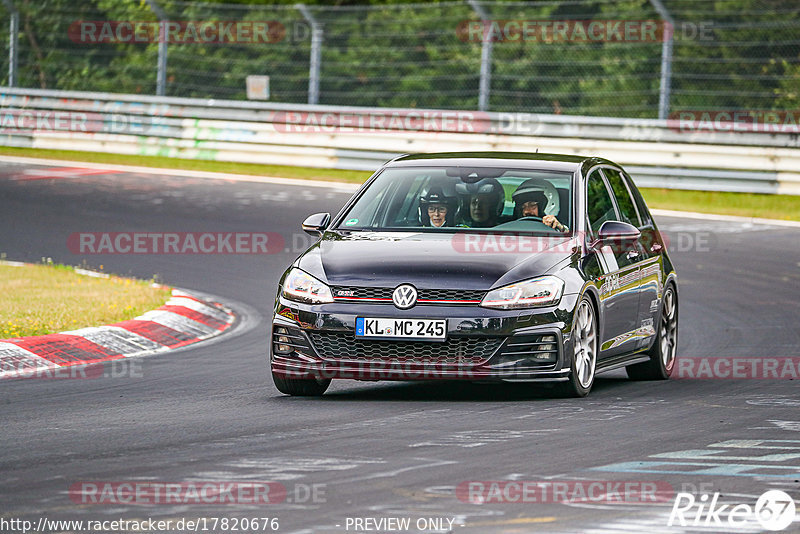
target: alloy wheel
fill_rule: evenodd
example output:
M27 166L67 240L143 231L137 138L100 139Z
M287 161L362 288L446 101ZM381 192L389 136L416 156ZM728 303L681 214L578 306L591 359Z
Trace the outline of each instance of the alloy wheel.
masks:
M585 300L580 303L575 322L573 341L575 349L574 355L575 361L575 372L578 383L584 388L589 388L593 381L596 366L597 344L597 340L594 316L591 304Z

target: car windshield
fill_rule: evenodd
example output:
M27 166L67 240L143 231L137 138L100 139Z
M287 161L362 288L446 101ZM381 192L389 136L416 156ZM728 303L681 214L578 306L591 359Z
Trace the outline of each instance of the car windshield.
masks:
M564 234L572 229L572 173L568 172L505 168L465 167L410 167L385 169L369 186L341 220L337 228L341 230L408 230L459 232L474 229L503 231Z

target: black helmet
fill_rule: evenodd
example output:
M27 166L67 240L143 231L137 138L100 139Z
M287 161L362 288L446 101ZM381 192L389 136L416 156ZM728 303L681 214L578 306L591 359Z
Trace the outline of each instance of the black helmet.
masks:
M511 196L515 204L514 213L514 217L520 217L522 213L522 207L525 202L532 201L538 203L540 217L552 212L557 213L559 208L558 195L553 186L545 180L531 178L522 183Z
M490 215L488 222L483 223L489 226L496 224L503 211L505 203L505 192L500 182L493 178L484 178L474 183L460 183L456 184L456 191L462 197L465 216L468 222L475 224L475 221L471 221L469 206L470 199L474 195L491 194Z
M447 213L445 219L445 226L453 226L458 205L456 197L446 195L443 188L439 185L429 185L421 194L419 198L419 218L421 223L425 226L432 226L430 220L427 209L428 205L433 204L444 204L447 208Z

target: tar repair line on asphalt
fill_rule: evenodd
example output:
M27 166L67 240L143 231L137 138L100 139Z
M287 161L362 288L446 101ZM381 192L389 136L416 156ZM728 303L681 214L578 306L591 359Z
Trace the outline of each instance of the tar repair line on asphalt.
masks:
M793 221L774 219L758 218L739 216L711 214L660 209L650 209L650 213L659 216L698 219L719 221L736 222L770 225L800 228L800 221Z
M338 189L344 192L354 193L361 185L343 182L297 179L236 174L230 174L217 172L146 167L111 164L104 164L63 160L56 160L24 157L6 156L0 156L0 161L4 162L31 165L54 166L78 166L91 169L96 169L120 172L214 179L221 180L249 182L283 185L317 187Z
M2 156L2 161L12 163L53 166L78 165L85 168L145 174L176 176L273 184L330 188L352 193L358 189L361 184L307 179L295 179L276 177L266 177L250 175L233 174L205 171L170 169L112 164L104 164L65 160L10 156ZM800 228L800 221L791 221L775 219L759 218L659 209L650 209L651 213L662 216L738 222L748 222L754 224L765 224Z

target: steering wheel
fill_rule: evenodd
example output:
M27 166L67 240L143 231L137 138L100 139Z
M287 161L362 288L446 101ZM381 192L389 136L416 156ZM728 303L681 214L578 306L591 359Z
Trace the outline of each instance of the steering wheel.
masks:
M525 216L517 219L515 220L520 221L525 221L529 220L532 221L543 222L543 218L542 217L534 216Z

